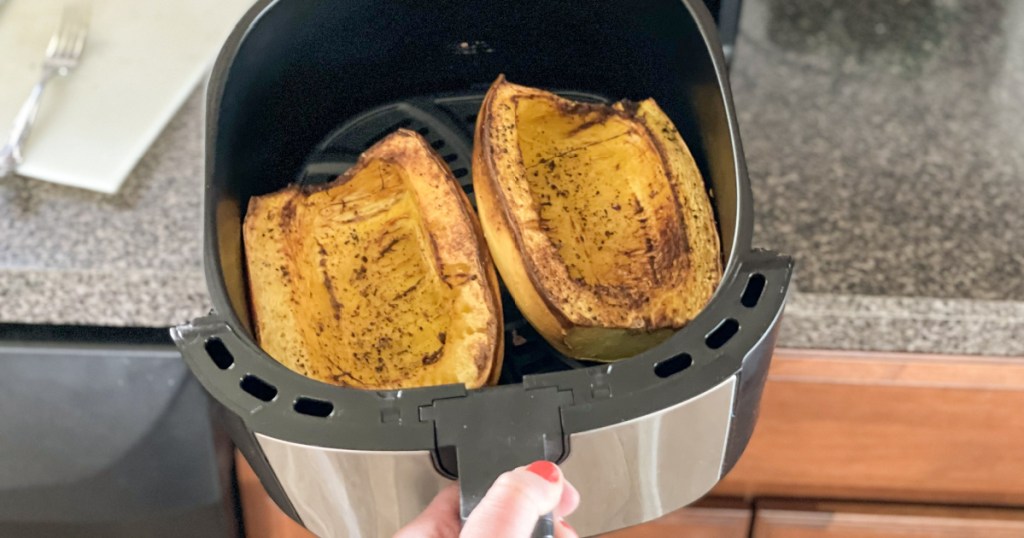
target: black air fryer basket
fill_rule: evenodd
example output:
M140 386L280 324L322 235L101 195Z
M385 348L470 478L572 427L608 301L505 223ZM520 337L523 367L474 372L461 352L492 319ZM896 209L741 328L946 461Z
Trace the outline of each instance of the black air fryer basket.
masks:
M500 473L541 458L556 461L582 494L582 505L569 521L584 536L653 519L702 497L736 462L752 432L792 268L791 259L751 248L752 200L722 52L713 23L702 2L691 0L628 1L596 0L564 1L261 0L247 13L223 48L208 88L204 264L214 312L171 331L190 368L213 397L235 441L278 506L320 536L389 536L420 512L443 485L459 478L465 516ZM254 341L250 324L241 226L248 200L295 182L322 182L340 175L368 147L399 127L418 131L434 146L472 197L470 160L474 119L485 91L500 72L516 83L545 88L579 100L655 99L681 131L712 193L727 266L712 302L689 324L663 344L637 356L609 364L584 363L559 356L530 328L503 290L507 349L500 386L470 391L459 385L394 391L366 391L323 384L290 371L263 352Z

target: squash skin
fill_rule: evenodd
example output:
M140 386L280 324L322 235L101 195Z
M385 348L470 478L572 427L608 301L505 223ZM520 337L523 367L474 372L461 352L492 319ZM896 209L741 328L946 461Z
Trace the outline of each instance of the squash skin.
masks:
M652 99L637 103L621 102L611 106L576 103L541 90L510 84L501 75L492 85L477 116L473 160L473 182L484 235L500 273L522 313L555 349L570 357L606 361L630 357L660 343L692 319L710 300L722 276L721 247L710 201L697 167L676 128ZM625 192L635 193L628 199L612 198L613 212L593 205ZM622 247L633 243L646 246L646 252L623 254ZM583 222L571 234L558 224ZM612 237L618 230L625 230L625 237ZM563 219L557 208L572 216ZM621 211L635 205L636 211Z
M280 191L251 198L243 227L253 321L257 341L267 353L296 373L327 383L367 389L395 389L457 383L476 388L496 382L501 370L504 332L497 277L471 204L445 163L419 134L399 129L363 153L354 167L332 182L312 187L290 186Z

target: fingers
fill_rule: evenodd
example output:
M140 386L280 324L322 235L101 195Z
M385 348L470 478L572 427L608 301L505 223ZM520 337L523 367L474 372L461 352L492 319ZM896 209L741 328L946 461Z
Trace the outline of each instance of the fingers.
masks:
M578 538L578 534L561 518L575 511L581 499L578 491L566 481L557 466L548 462L537 462L526 467L519 468L504 474L498 479L471 515L460 535L465 538L522 538L530 536L538 519L551 511L555 514L555 538ZM453 538L460 536L459 493L457 485L452 485L443 489L423 512L396 534L394 538Z
M556 521L555 526L555 538L578 538L576 531L562 518L574 512L578 506L580 501L580 495L577 489L573 485L563 478L564 486L562 496L554 512Z
M565 480L557 466L549 462L541 461L502 474L470 515L460 535L464 538L521 538L530 536L540 516L561 508L563 498L567 509L574 509L579 497L573 488L568 494ZM556 522L557 528L563 526Z
M555 522L555 538L579 538L579 536L576 532L568 523L561 519Z
M580 501L580 495L578 491L573 485L563 478L564 487L561 498L554 512L557 517L564 517L574 512L578 506Z
M453 484L441 490L424 511L411 522L396 533L393 538L455 538L459 536L461 520L459 513L459 490L457 485Z

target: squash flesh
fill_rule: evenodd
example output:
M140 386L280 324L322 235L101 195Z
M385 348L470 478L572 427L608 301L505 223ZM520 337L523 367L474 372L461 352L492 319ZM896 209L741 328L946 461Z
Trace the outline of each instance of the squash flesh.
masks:
M710 299L721 277L721 252L713 211L700 174L678 131L653 100L607 106L572 102L549 92L512 84L500 77L490 88L479 115L475 134L473 179L484 233L499 270L522 313L555 348L569 356L598 360L613 360L631 356L658 344L692 319Z
M646 290L649 282L657 282L661 271L670 270L678 260L654 254L666 249L662 243L677 239L684 233L678 220L669 223L672 227L659 234L651 214L659 212L675 213L675 203L661 162L654 147L622 118L605 114L599 109L577 114L565 114L551 99L522 99L518 101L519 143L532 198L538 209L540 227L552 241L571 278L592 287L604 287L607 301L618 304L627 303Z
M399 132L367 151L353 170L327 186L307 191L293 187L251 200L244 227L253 311L260 345L270 355L298 373L330 383L363 388L401 388L462 382L473 388L487 383L500 365L500 314L494 279L485 251L481 257L479 232L467 200L448 171L417 134Z
M452 290L445 288L431 260L425 259L431 247L400 168L380 161L374 161L335 192L323 191L310 195L309 205L323 208L309 215L312 222L304 227L315 231L313 240L303 243L309 251L304 258L317 261L299 268L310 273L305 280L318 288L317 279L323 283L326 294L320 294L319 309L312 318L328 324L323 328L306 325L307 338L324 356L339 350L343 361L367 363L407 377L432 357L439 357L452 316L433 316L454 299ZM342 371L343 380L350 384L371 385L366 380ZM392 315L400 320L414 319L421 320L414 325L387 322ZM336 241L335 233L338 228L345 228L348 236ZM332 244L334 249L328 252L323 244Z

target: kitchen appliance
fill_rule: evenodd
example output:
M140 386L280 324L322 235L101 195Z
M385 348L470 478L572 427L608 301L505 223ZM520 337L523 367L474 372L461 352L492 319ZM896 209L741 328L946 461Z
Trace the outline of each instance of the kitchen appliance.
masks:
M7 538L172 538L184 535L200 538L228 538L240 535L236 521L232 461L233 450L228 436L209 421L210 401L164 333L142 329L14 325L0 324L0 451L0 536Z
M739 31L739 21L742 4L742 0L703 0L709 10L716 24L721 45L727 62L731 61L737 36Z
M438 490L458 476L465 517L499 473L538 459L555 460L582 493L582 505L568 520L584 536L650 520L700 498L736 463L752 432L792 268L791 259L752 248L752 201L721 47L712 18L700 0L588 1L545 0L508 3L469 0L423 3L400 0L262 0L244 17L223 48L208 88L205 265L214 311L171 332L194 374L215 400L232 436L270 494L287 514L318 535L337 537L389 536L423 509ZM663 344L637 356L611 364L584 363L557 355L534 333L505 294L506 362L500 386L470 391L459 385L373 392L328 385L295 374L260 350L252 336L240 229L248 199L292 183L330 180L353 163L360 152L399 126L417 131L431 142L469 192L472 126L484 91L500 72L516 83L552 89L580 100L654 97L682 132L711 190L726 258L725 274L716 295L698 317Z

